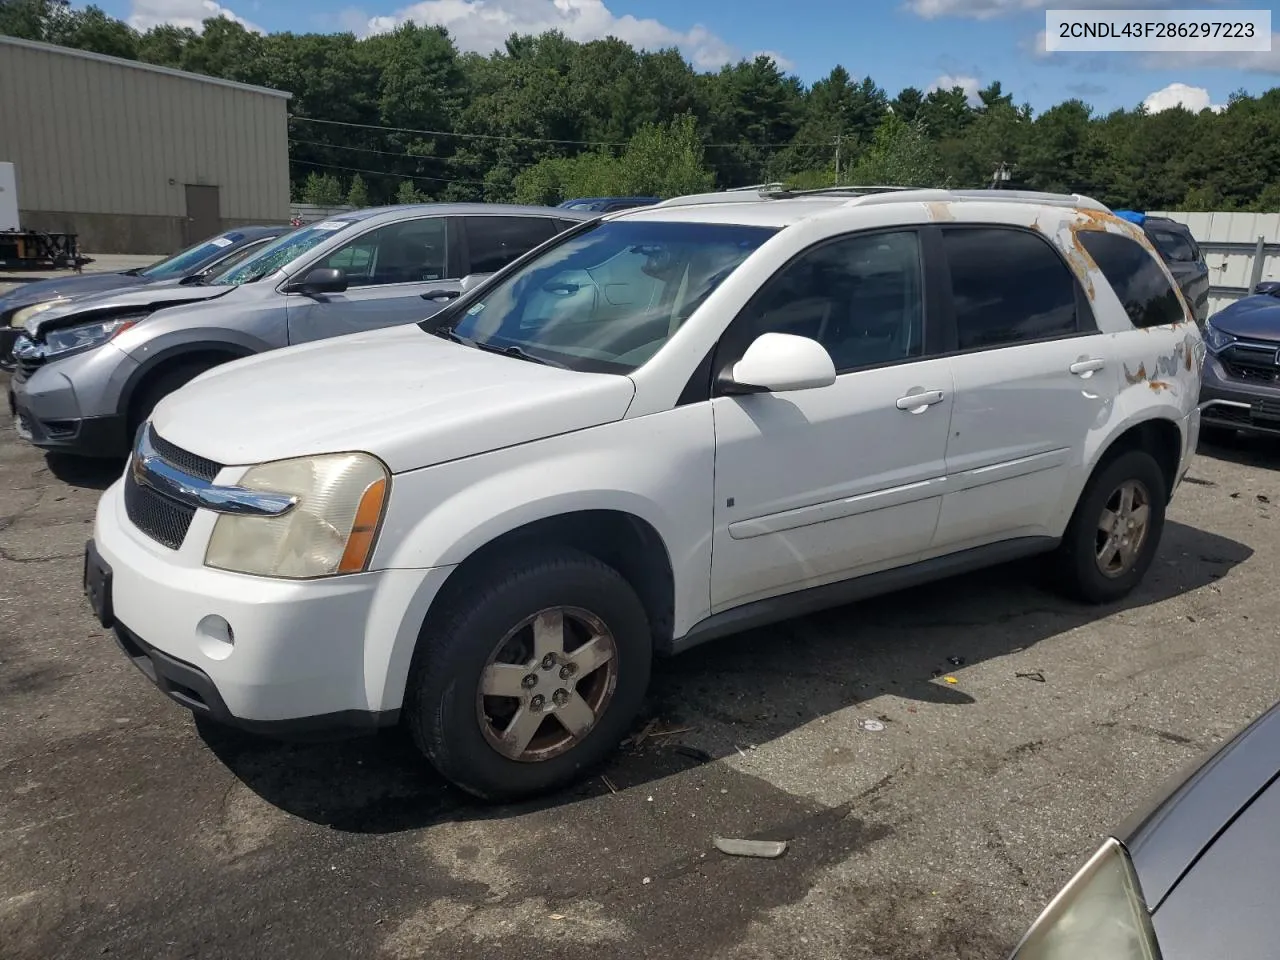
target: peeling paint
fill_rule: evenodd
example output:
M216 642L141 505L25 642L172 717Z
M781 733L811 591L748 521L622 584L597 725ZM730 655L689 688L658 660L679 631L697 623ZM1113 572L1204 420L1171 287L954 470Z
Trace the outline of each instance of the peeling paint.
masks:
M957 220L949 203L937 201L932 201L925 204L926 209L929 219L934 222L951 222Z
M1148 385L1152 391L1157 392L1164 390L1171 390L1171 385L1165 381L1151 380Z
M1128 384L1133 385L1140 383L1148 379L1148 375L1146 371L1145 364L1140 364L1137 373L1130 373L1127 363L1124 366L1124 374Z

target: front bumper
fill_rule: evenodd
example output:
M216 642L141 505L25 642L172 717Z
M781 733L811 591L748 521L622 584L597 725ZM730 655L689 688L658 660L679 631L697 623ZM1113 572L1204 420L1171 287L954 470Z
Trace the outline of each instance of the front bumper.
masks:
M1199 401L1202 421L1205 426L1242 430L1259 434L1280 435L1280 382L1245 382L1228 377L1219 361L1211 355L1206 358Z
M198 511L183 545L175 552L149 539L129 523L123 500L123 484L117 481L100 499L93 538L86 552L86 582L95 563L107 570L107 601L96 603L125 653L169 697L200 716L255 732L286 735L368 731L397 722L413 646L428 602L444 577L433 570L388 570L306 581L290 581L237 574L203 567L202 556L216 517L207 511Z
M20 436L42 449L90 457L121 458L127 455L131 441L124 401L125 386L138 364L110 343L95 349L44 364L31 370L18 369L11 378L8 400L10 414L14 419Z

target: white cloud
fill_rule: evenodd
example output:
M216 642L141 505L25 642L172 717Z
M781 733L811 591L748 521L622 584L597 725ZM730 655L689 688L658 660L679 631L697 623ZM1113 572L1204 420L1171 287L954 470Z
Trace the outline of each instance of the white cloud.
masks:
M1218 113L1226 107L1222 104L1213 104L1209 91L1205 88L1190 86L1178 81L1148 95L1142 102L1149 112L1154 113L1173 108L1180 105L1192 113L1199 113L1206 108Z
M979 79L969 76L944 74L935 79L926 90L926 94L939 90L949 91L955 87L960 87L964 90L969 106L977 107L981 102L978 93L980 85Z
M586 41L613 36L645 50L676 46L700 69L713 69L740 58L740 51L700 24L682 32L655 19L615 14L600 0L423 0L388 15L373 16L367 20L361 34L386 32L407 21L446 27L460 49L487 54L502 47L511 34L537 34L557 29L573 40ZM789 70L791 62L770 51L780 67ZM343 14L350 23L352 10Z
M261 28L212 0L134 0L128 22L134 29L141 31L163 24L190 28L198 32L202 30L203 21L208 18L221 17L231 20L254 32L263 33Z

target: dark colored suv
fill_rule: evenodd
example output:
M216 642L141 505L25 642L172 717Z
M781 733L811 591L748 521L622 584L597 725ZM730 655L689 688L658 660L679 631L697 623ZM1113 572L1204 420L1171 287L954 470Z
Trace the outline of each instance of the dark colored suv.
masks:
M1197 323L1202 327L1207 319L1210 283L1208 269L1203 253L1186 225L1170 218L1126 211L1116 211L1116 214L1141 226L1171 272L1192 308Z
M1280 283L1269 281L1257 285L1253 294L1228 305L1207 321L1203 332L1207 353L1200 396L1203 428L1205 434L1240 430L1256 434L1280 435Z

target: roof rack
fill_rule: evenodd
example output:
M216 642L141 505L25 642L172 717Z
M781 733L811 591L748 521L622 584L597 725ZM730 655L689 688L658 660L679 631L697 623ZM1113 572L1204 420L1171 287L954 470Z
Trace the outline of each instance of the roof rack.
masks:
M905 191L913 189L909 187L884 185L870 186L840 186L795 190L790 190L782 183L773 183L731 188L721 191L675 197L664 201L657 206L678 206L713 203L740 202L828 196L836 197L847 196L861 196L872 192Z

